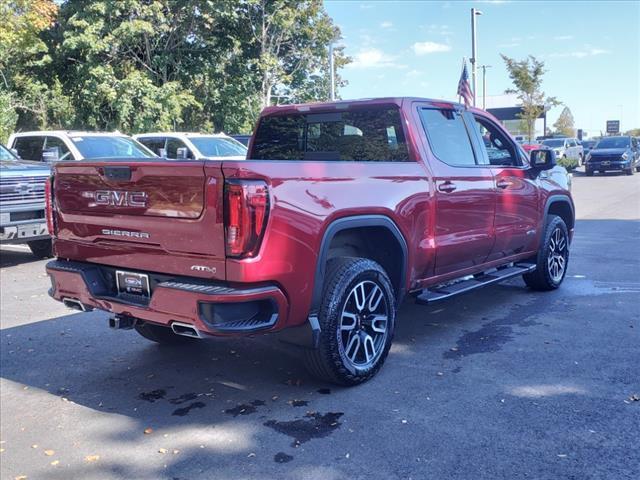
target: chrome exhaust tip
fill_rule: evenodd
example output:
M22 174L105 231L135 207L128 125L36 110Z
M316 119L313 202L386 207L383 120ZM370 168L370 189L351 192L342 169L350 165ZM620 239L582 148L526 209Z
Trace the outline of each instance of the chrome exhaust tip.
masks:
M82 303L79 300L70 298L63 298L62 301L64 305L68 308L80 311L85 312L92 310L91 308L88 308Z
M196 329L193 325L179 322L174 322L170 325L172 330L175 334L195 338L202 338L202 336L197 328Z

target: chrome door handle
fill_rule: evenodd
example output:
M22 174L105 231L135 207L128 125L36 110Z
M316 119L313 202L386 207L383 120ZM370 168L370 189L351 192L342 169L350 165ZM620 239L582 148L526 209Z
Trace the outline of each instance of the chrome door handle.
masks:
M445 181L438 186L438 190L445 193L449 193L455 191L457 187L456 188L455 184L449 181Z
M497 182L496 186L501 189L505 189L511 186L512 184L512 183L506 180L501 180Z

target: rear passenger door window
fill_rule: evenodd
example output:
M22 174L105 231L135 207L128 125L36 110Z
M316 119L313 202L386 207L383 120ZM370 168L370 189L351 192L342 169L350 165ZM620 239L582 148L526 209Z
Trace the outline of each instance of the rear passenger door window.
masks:
M460 113L451 109L421 108L420 114L423 126L426 132L429 144L434 155L440 160L448 165L464 167L477 165L476 158L470 140L465 123Z
M30 136L28 137L18 137L13 146L17 151L20 158L25 160L42 161L42 156L44 144L44 136Z
M157 155L160 155L160 150L165 148L165 144L166 138L139 138L138 141L144 145Z
M166 147L167 151L167 158L174 159L178 158L177 152L179 148L185 148L187 151L187 158L192 159L193 157L192 153L187 147L184 142L178 139L168 138Z
M73 156L71 154L69 149L65 143L60 138L48 136L45 143L45 149L58 148L58 160L73 160Z

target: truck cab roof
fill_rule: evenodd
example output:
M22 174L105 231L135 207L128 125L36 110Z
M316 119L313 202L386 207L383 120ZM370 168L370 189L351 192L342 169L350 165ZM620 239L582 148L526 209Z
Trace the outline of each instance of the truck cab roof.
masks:
M302 113L317 110L336 110L347 109L353 107L383 105L397 105L399 107L408 102L421 102L430 103L439 107L458 108L464 108L464 105L457 102L446 100L417 97L382 97L378 98L369 98L340 100L329 102L318 102L298 104L293 104L279 105L267 107L263 110L261 116L286 113ZM476 110L474 107L469 110Z

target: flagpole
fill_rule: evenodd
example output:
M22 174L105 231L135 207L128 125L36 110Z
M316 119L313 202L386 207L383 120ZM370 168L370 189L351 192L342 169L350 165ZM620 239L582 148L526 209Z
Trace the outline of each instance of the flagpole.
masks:
M466 62L466 57L463 56L461 71L461 75L464 70L464 69ZM461 95L458 95L458 103L461 103Z

